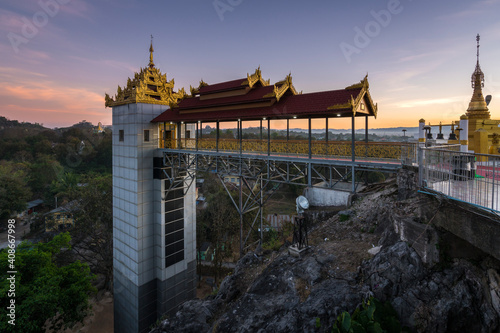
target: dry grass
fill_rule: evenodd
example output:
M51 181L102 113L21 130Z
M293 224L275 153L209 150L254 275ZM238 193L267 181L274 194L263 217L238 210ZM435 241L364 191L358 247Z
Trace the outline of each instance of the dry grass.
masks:
M295 286L300 299L300 302L304 302L309 296L311 292L311 287L306 280L299 278L298 278L295 283Z

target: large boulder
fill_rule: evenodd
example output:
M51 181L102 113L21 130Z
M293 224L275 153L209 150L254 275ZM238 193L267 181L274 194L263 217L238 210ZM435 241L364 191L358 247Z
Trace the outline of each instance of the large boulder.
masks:
M440 270L433 270L425 268L416 252L404 242L400 242L383 250L370 261L364 263L361 269L363 281L368 284L377 298L381 300L389 300L398 314L402 324L412 328L419 332L495 332L498 326L498 315L490 302L488 278L484 271L463 260L456 260L447 268Z

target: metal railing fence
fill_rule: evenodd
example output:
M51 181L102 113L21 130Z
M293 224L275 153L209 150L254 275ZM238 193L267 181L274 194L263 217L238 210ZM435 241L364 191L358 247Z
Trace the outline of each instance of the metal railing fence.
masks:
M500 175L500 156L496 155L481 154L460 152L455 147L429 147L427 148L419 148L418 154L419 168L419 177L420 187L424 189L429 189L441 193L450 198L465 202L488 209L496 211L500 211L499 185Z

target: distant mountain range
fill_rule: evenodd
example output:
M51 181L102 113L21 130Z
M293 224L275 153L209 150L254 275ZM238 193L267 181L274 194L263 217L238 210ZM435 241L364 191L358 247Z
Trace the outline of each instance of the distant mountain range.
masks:
M406 129L406 136L418 138L418 127L389 127L387 128L370 128L368 131L369 134L375 134L379 136L403 136L403 129ZM10 120L4 117L0 116L0 130L6 128L19 127L42 130L45 128L39 124L34 124L27 122L23 122L21 123L16 120ZM59 130L66 130L73 127L80 128L92 128L98 126L84 120L80 122L64 128L59 128ZM343 133L348 134L352 131L349 129L329 129L329 132L335 134L339 134ZM443 134L447 137L451 131L451 126L443 126L442 129ZM307 129L298 128L294 128L289 130L292 132L307 132ZM318 134L324 133L325 129L313 129L311 133ZM358 134L365 134L365 129L357 129L354 131ZM433 127L432 132L434 135L439 132L438 127ZM111 125L105 125L104 128L111 128ZM281 132L286 130L277 130ZM207 130L204 127L204 132Z

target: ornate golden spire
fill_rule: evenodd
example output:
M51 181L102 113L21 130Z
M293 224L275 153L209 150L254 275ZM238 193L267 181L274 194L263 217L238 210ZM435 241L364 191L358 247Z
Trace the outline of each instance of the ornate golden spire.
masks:
M122 87L118 86L117 93L114 98L105 93L105 106L110 107L134 103L146 103L153 104L168 105L172 107L176 105L178 101L186 97L184 87L174 92L174 79L167 81L166 74L161 73L159 69L154 66L153 59L153 52L152 37L151 35L150 56L149 66L140 69L139 73L135 73L132 79L128 78L126 86Z
M153 53L154 51L152 41L153 43L153 37L151 34L151 42L149 50L150 54L150 56L149 67L152 68L154 67L153 57Z
M482 92L482 87L484 87L484 74L480 68L479 59L479 46L480 36L478 33L476 37L477 45L477 61L476 66L471 78L471 84L474 91L466 114L469 119L490 119L490 114Z

